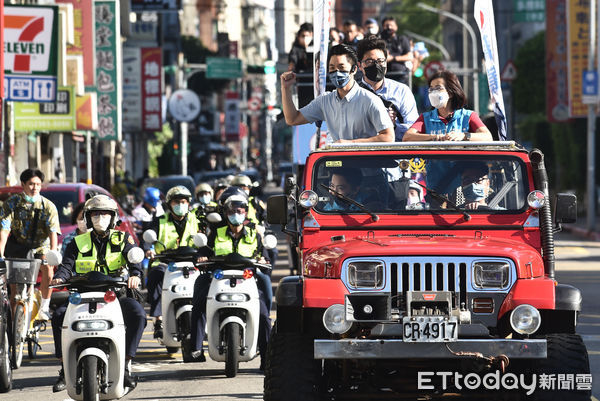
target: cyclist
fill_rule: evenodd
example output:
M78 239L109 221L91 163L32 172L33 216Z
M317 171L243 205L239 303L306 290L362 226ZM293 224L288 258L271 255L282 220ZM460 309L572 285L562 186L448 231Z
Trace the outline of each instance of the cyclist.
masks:
M48 287L54 268L45 263L45 254L50 250L57 250L60 231L60 225L56 206L48 199L40 195L41 187L44 180L44 174L38 169L27 169L21 173L20 178L23 192L10 197L5 201L0 210L0 257L27 258L30 251L33 251L33 257L42 260L41 269L42 275L41 286L42 300L37 320L50 320L49 307L52 290ZM14 294L14 287L10 293Z
M209 233L207 255L221 256L236 252L246 257L259 259L259 263L266 263L267 255L262 245L262 236L251 224L247 224L248 198L244 192L236 188L230 188L221 195L222 214L227 223ZM206 322L206 299L212 278L209 273L202 273L196 281L194 287L192 317L192 327L191 340L193 351L190 360L183 362L205 362L205 358L202 347ZM264 358L271 328L271 321L269 317L268 300L263 288L271 286L269 277L257 271L260 306L259 332L258 345L261 356L261 370L264 370Z
M155 218L150 224L148 228L154 230L157 234L158 241L152 250L152 244L142 244L147 258L150 259L157 253L161 253L165 250L175 249L181 246L193 246L192 236L198 232L198 221L195 213L190 213L190 204L192 196L189 190L184 186L176 186L168 190L166 197L167 211L163 216ZM154 317L154 338L162 338L161 294L164 276L167 264L154 262L149 272L147 285L148 293L147 298L150 305L150 316Z
M140 279L142 271L140 264L132 264L127 261L126 254L136 245L133 239L128 233L120 231L114 229L118 219L118 207L116 202L106 195L97 195L86 201L84 209L84 218L88 228L93 229L75 237L67 247L62 260L52 280L53 285L62 284L74 275L86 273L93 270L100 271L106 274L120 276L128 273L128 288L137 289L140 284ZM137 379L130 374L130 362L135 355L146 324L146 315L142 305L133 298L125 297L119 297L126 329L125 341L126 365L124 376L124 386L134 389L137 384ZM61 369L57 380L53 387L54 392L63 391L66 386L62 364L61 329L67 307L67 303L57 308L52 318L52 324L56 357L61 361Z

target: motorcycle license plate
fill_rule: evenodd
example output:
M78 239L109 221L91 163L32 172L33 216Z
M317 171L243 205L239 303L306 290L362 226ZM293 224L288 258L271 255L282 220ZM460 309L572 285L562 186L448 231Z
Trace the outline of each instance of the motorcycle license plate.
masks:
M458 323L456 317L444 318L446 317L428 317L423 316L419 317L404 317L402 322L403 326L403 340L407 342L445 342L456 341L458 337Z

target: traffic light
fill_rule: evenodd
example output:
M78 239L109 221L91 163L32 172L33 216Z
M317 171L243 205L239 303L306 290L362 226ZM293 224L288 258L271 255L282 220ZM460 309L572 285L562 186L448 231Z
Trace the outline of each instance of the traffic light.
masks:
M414 74L415 77L420 78L422 75L423 77L423 68L419 66L415 71Z

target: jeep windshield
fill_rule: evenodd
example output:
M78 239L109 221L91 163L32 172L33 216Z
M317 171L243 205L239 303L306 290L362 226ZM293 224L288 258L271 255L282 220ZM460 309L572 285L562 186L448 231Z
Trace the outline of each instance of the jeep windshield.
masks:
M512 213L524 211L529 190L525 165L518 157L499 155L488 155L484 157L470 157L463 154L441 155L379 155L374 156L356 155L323 157L315 164L312 189L318 194L319 201L314 210L324 214L363 214L365 211L333 194L329 188L363 205L372 213L393 214L444 213L460 213L464 210L470 213Z

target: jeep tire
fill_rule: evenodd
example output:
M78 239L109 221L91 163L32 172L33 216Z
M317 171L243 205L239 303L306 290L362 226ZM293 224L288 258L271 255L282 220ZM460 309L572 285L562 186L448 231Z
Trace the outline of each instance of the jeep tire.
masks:
M575 389L567 391L558 391L558 380L554 381L554 389L546 390L540 390L540 375L543 374L549 375L554 374L557 380L559 374L572 374L576 377L580 374L590 374L589 360L586 347L580 336L575 334L550 334L545 337L547 341L547 358L542 360L536 361L532 373L537 374L538 387L532 398L537 401L560 401L564 400L575 401L591 400L591 391L578 390L574 382Z
M313 358L313 338L309 336L298 333L285 332L279 333L274 328L268 345L264 384L264 401L319 401L319 383L321 379L320 363Z

